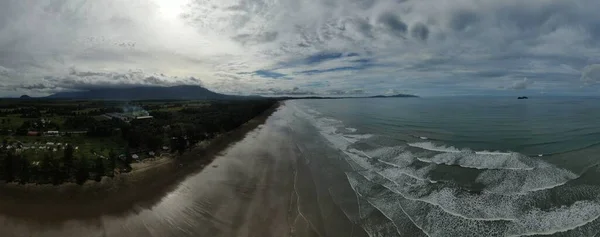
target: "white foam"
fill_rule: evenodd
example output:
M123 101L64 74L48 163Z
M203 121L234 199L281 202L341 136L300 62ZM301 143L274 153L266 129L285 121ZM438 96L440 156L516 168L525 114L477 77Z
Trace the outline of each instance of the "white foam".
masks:
M371 138L374 135L368 134L354 134L348 135L348 134L346 135L342 135L343 139L344 138L348 141L352 143L355 143L359 141Z
M341 150L345 150L348 146L361 140L368 139L374 135L368 134L344 134L343 131L349 131L354 132L358 131L355 128L345 127L343 122L339 120L333 118L327 117L322 117L320 113L314 110L309 113L304 111L310 111L313 109L303 108L305 109L300 109L294 106L292 107L299 115L307 120L315 126L324 137L336 148Z
M378 182L385 187L407 199L418 201L422 201L438 207L451 214L465 219L489 221L508 221L515 220L517 215L517 208L514 204L519 197L515 196L491 194L484 194L480 195L474 194L448 187L440 188L431 186L432 183L418 179L410 180L414 177L403 177L391 170L376 173L386 181ZM366 177L370 175L364 175L369 181L375 181L376 177ZM361 175L367 172L360 172Z
M546 198L552 189L565 184L579 176L569 171L562 169L538 159L511 152L485 151L474 151L424 142L412 143L408 146L441 153L423 152L427 157L418 157L404 146L388 147L365 151L350 148L352 144L372 136L368 134L344 134L348 131L356 132L356 130L345 128L343 122L330 118L319 118L313 115L301 114L319 129L320 133L334 147L343 152L344 156L362 178L352 177L347 173L348 179L352 188L360 197L365 199L376 209L392 220L397 212L402 211L409 218L411 223L431 236L511 236L550 234L573 230L600 218L600 201L579 201L567 206L561 206L548 210L539 210L528 203L535 201L535 197ZM470 192L453 183L432 181L428 177L438 164L481 169L475 182L483 185L483 192ZM361 207L360 217L365 218L369 208ZM384 188L375 185L381 184ZM394 223L397 227L402 225Z
M408 143L408 145L414 147L423 149L431 151L442 152L454 153L465 152L470 152L470 150L463 150L456 148L452 146L445 146L435 145L434 143L428 142L419 142L415 143ZM509 155L512 153L511 152L489 151L475 151L475 154L490 155Z
M597 201L578 201L570 206L563 206L547 211L543 211L539 209L534 209L529 211L519 218L520 225L512 225L507 234L514 236L545 235L550 235L571 230L585 225L599 218L600 218L600 203Z
M463 196L457 197L455 190L446 188L433 192L424 198L415 198L409 193L395 191L401 183L390 182L377 183L382 185L398 195L398 199L392 199L382 191L370 187L378 181L373 175L366 172L357 173L373 184L364 183L353 178L352 186L358 192L383 213L392 213L400 209L407 214L413 223L424 231L432 236L506 236L549 235L572 230L590 223L600 218L600 203L596 201L579 201L569 206L562 206L546 211L535 208L526 210L516 209L524 207L518 202L528 202L521 197L501 196L483 196L473 195L469 198ZM473 218L473 214L479 215L481 210L485 216L483 218L477 217ZM508 213L511 217L493 217ZM367 185L362 187L356 187L355 185ZM368 193L371 189L377 193ZM503 198L503 202L497 202Z
M517 153L497 154L492 154L468 152L454 152L450 153L441 153L429 158L418 158L419 161L430 163L448 165L456 165L467 168L482 169L495 169L518 170L533 170L534 168L522 161L523 156Z
M420 136L422 137L418 137L423 140L428 140L428 138L423 136Z
M494 193L508 193L523 194L536 191L551 189L565 184L569 181L578 178L579 176L567 170L559 168L543 162L539 162L534 170L487 170L483 172L476 178L476 182L486 185L484 191Z

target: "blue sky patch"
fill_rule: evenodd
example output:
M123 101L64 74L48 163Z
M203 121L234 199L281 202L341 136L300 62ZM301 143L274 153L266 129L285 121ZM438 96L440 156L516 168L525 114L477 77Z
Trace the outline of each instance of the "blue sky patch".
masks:
M264 78L279 79L283 78L284 79L290 79L288 78L284 77L288 75L285 74L267 70L258 70L254 72L254 74Z

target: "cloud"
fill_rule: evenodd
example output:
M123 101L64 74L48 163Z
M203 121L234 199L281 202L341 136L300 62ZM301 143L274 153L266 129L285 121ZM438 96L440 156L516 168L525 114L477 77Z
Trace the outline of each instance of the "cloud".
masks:
M522 80L513 82L513 84L509 87L508 87L509 89L518 90L523 90L528 88L528 86L532 85L534 82L525 78Z
M588 84L595 83L600 81L600 64L594 64L586 66L582 71L580 80Z
M101 86L195 84L200 82L188 78L200 78L206 87L220 92L251 93L259 90L276 93L300 93L306 83L327 81L329 86L313 93L323 93L327 90L349 91L353 88L362 88L366 91L383 91L387 88L406 88L421 95L480 93L496 89L501 85L508 88L531 88L531 82L521 82L522 77L536 78L535 85L543 85L548 93L578 93L581 85L598 81L596 65L600 51L600 8L596 0L498 1L458 0L399 1L395 0L321 0L307 1L285 0L276 1L262 0L231 1L209 0L129 1L125 0L83 1L70 0L26 1L9 1L0 2L0 79L2 88L13 88L23 93L33 90L53 90ZM73 75L69 68L77 68Z
M91 90L101 88L121 88L143 86L165 86L188 85L196 85L203 86L202 82L198 79L193 77L185 78L177 78L165 76L164 74L154 75L148 74L141 71L137 71L131 70L125 73L101 72L81 71L71 68L68 73L61 76L46 76L34 83L22 83L18 85L12 86L12 90L22 90L53 93L68 90Z
M408 27L406 23L402 22L399 18L399 17L392 13L385 13L381 15L380 15L378 19L378 21L386 26L391 32L397 36L404 38L404 36L407 31Z
M332 89L324 92L323 94L330 95L361 95L366 93L367 92L363 89L354 89L346 90L336 89Z
M417 39L422 41L426 41L429 36L429 30L427 26L425 24L418 22L413 25L411 31L411 36Z
M292 96L315 95L318 94L313 91L297 88L299 87L294 87L290 89L275 88L271 88L263 89L263 88L256 90L257 95L258 94L267 95L272 95L283 96L287 95Z

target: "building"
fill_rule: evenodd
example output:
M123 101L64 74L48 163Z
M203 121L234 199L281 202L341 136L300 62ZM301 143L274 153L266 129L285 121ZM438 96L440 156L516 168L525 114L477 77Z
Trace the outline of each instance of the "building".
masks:
M46 136L58 136L60 135L59 131L48 131L43 134Z
M140 116L138 117L134 118L137 120L154 119L153 118L153 116Z

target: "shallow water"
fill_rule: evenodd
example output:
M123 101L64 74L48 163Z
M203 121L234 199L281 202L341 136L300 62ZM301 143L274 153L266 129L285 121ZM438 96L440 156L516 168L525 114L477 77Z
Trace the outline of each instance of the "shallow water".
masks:
M189 177L151 208L143 207L134 208L130 214L119 217L102 216L91 220L73 220L60 223L46 223L6 216L0 217L0 236L525 236L596 236L600 231L600 171L597 167L599 147L594 145L600 136L599 112L600 101L587 98L553 98L524 101L507 98L480 99L466 98L442 99L396 98L391 99L317 100L288 101L261 126L225 151L203 171Z

